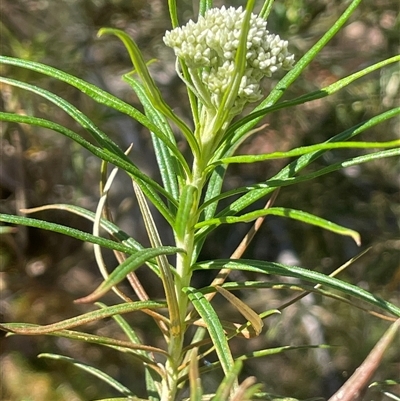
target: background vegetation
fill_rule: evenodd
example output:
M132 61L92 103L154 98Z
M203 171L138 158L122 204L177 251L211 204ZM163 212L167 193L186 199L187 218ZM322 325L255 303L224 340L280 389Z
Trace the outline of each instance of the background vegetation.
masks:
M269 217L245 256L307 267L329 273L361 251L372 248L344 273L347 280L398 304L400 294L399 239L400 206L398 202L399 168L396 160L384 159L328 175L307 185L298 185L281 191L275 204L304 210L360 231L363 245L359 249L351 240L301 223ZM170 28L166 0L1 0L1 54L43 62L86 79L140 107L132 91L119 77L130 68L128 56L120 43L111 37L96 39L96 32L103 26L118 27L133 36L148 59L158 59L152 66L153 75L170 105L184 117L188 106L175 73L173 53L163 45L162 36ZM327 343L339 346L330 350L296 351L245 364L245 369L266 384L268 391L300 398L331 395L359 365L388 326L385 322L333 300L309 296L287 309L281 316L268 320L267 342L272 346ZM75 315L86 307L71 302L93 290L100 279L90 247L66 237L20 226L16 233L0 236L0 283L2 320L45 324ZM0 128L0 213L17 213L20 208L53 203L71 203L94 209L98 197L99 161L60 135L33 127L3 124ZM61 362L36 359L39 352L56 352L71 356L96 366L124 382L143 388L143 372L129 357L95 346L49 337L16 337L2 339L1 370L2 374L1 399L8 401L86 400L116 394L104 384ZM394 64L360 80L331 97L270 115L265 121L269 125L242 146L240 153L263 153L317 143L344 129L399 103L400 72ZM290 98L326 85L365 66L399 53L399 35L398 2L394 0L364 1L346 26L328 45L291 89ZM65 98L87 114L124 149L134 143L131 155L137 164L155 178L157 173L148 133L133 121L92 102L68 86L26 70L2 66L2 73L49 89ZM297 59L319 39L345 8L341 1L277 0L269 22L269 29L289 41ZM1 89L0 109L51 118L76 129L73 120L42 99L4 85ZM146 237L127 178L121 175L114 185L110 199L119 225L145 245ZM226 189L253 183L271 176L287 161L280 160L230 168ZM203 258L228 257L249 227L244 225L219 228L204 249ZM364 133L362 138L383 141L392 139L400 130L400 121L393 119ZM400 368L400 348L392 347L375 379L395 378ZM46 212L38 217L88 230L88 222L60 212ZM245 299L253 305L262 303L272 309L288 300L292 294L270 290L263 299ZM136 314L135 323L149 343L157 344L150 327ZM146 271L139 273L150 295L161 294ZM116 329L113 322L93 324L92 331L106 335ZM181 0L182 21L192 17L192 3ZM333 150L316 162L321 166L338 158ZM252 346L237 339L232 347ZM265 94L274 84L274 80L265 81ZM230 1L228 5L241 5L241 1ZM198 275L199 283L210 278ZM109 264L114 263L110 252Z

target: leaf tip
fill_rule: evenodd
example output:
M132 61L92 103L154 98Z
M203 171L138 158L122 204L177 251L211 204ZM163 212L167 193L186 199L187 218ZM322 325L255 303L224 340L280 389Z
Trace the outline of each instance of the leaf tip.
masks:
M356 243L358 247L359 246L360 247L362 243L361 241L361 237L359 233L356 233L352 235L352 237Z
M97 33L97 37L100 37L104 35L102 34L106 34L108 30L108 29L104 27L100 29L99 30Z

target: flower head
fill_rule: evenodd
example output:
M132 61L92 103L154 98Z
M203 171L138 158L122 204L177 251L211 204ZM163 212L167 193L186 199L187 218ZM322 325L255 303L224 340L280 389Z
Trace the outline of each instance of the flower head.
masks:
M174 49L176 56L185 62L191 75L195 89L204 102L208 100L217 110L235 72L235 58L239 45L241 32L245 14L241 7L237 9L223 7L219 9L215 8L207 11L204 16L200 16L196 23L191 20L184 26L165 33L164 40L165 44ZM266 29L267 22L263 18L251 13L250 28L247 38L246 55L246 64L233 110L235 114L241 111L245 104L259 100L262 96L260 86L260 82L263 77L269 77L279 69L291 69L295 58L287 50L288 42L280 39L279 35L271 34Z

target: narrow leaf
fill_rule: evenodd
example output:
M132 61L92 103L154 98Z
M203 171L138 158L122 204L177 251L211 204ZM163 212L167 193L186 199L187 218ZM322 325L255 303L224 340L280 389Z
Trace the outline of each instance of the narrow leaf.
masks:
M287 100L275 105L260 109L257 106L257 111L251 113L230 127L230 131L235 131L241 126L254 119L258 120L268 114L281 109L292 107L296 105L302 104L329 96L342 89L358 79L390 64L400 61L400 55L398 55L379 62L339 80L332 84L319 90L306 94L292 100Z
M243 361L255 358L259 358L273 355L280 354L287 351L299 350L322 349L327 349L332 348L331 346L322 344L317 345L313 345L291 346L284 346L264 349L255 351L241 355L238 359Z
M82 341L89 343L97 344L111 347L121 352L129 353L136 358L143 362L150 367L161 376L163 375L161 369L151 360L143 356L142 353L138 353L138 350L157 353L166 356L168 355L166 351L156 347L145 345L134 344L129 341L117 340L112 338L70 330L61 330L48 333L44 333L47 335ZM36 327L40 327L42 326L32 324L10 323L0 324L0 329L9 333L21 335L26 335L25 331L28 329L32 329Z
M181 198L180 196L179 206L176 218L174 229L176 236L179 241L183 241L185 232L187 232L188 228L187 226L189 222L193 221L193 216L198 211L193 208L197 204L195 201L198 195L197 192L197 188L192 185L185 185L182 191Z
M289 87L301 74L308 65L308 64L314 60L316 56L335 35L347 21L361 2L361 0L353 0L341 16L337 19L333 25L313 47L297 62L293 69L286 74L277 84L266 99L254 110L256 111L274 104L281 98ZM227 139L226 152L231 147L235 148L237 142L239 142L241 137L245 135L251 129L260 121L262 117L259 117L241 126L234 134L233 138L229 138L227 134Z
M218 316L211 305L206 299L203 294L194 288L190 287L183 288L183 290L188 296L193 305L206 324L211 339L213 343L223 370L226 375L232 370L234 364L232 355L223 329Z
M123 244L132 248L133 251L145 249L142 245L133 238L131 237L120 228L112 222L106 219L101 218L99 222L100 226L108 233ZM95 222L95 213L84 208L78 206L66 204L50 204L34 208L26 209L21 209L21 212L28 214L46 210L64 210L75 214L83 217L90 221ZM145 263L151 268L154 273L158 276L160 275L157 265L153 262L150 261Z
M133 329L123 317L119 314L116 314L110 317L114 318L113 319L119 326L131 342L137 344L141 345L142 343L140 339L136 334L136 333ZM100 302L96 302L96 306L98 306L103 309L108 307L108 306ZM143 356L144 355L148 357L151 358L150 354L143 352Z
M213 6L213 1L211 0L200 0L199 5L199 16L204 16L206 11L212 8Z
M115 305L90 312L68 319L56 323L40 326L32 325L28 325L24 328L23 324L21 324L18 334L33 335L44 334L48 334L53 332L72 328L119 314L128 313L145 309L154 309L163 308L167 305L163 303L152 301L135 301L137 302L132 302ZM11 324L3 324L4 327L12 327Z
M140 339L137 335L135 331L121 315L115 315L111 317L117 322L117 323L123 331L127 336L130 341L135 344L142 345L142 343ZM155 394L157 392L156 388L156 384L160 378L155 374L155 372L148 367L147 364L144 364L145 369L146 383L146 387L149 392L150 388ZM145 351L138 350L137 352L155 363L154 356L153 354ZM98 302L95 304L103 308L107 306ZM151 396L150 401L155 401Z
M163 161L168 167L170 169L164 172L169 175L165 177L162 173L163 180L165 183L169 183L168 188L169 186L176 199L178 198L178 189L176 185L176 176L178 173L172 161L172 154L183 170L190 175L190 170L185 159L179 150L174 135L170 126L164 116L157 109L148 97L147 94L140 83L135 80L128 74L124 75L124 79L129 83L136 93L145 109L146 115L159 127L159 131L152 132L164 146L165 150L162 151L163 156ZM156 148L160 151L160 144ZM171 180L175 178L175 183Z
M93 401L152 401L151 399L147 399L139 398L135 396L129 396L131 397L125 397L121 398L121 397L113 398L99 399ZM281 400L284 401L286 400ZM290 399L289 401L291 401ZM308 401L307 399L306 401Z
M304 222L305 223L323 228L329 231L331 231L340 235L349 236L353 238L357 245L361 244L360 234L355 231L339 225L306 212L289 208L274 207L267 209L263 209L247 213L237 217L233 216L219 217L204 221L196 224L196 229L213 225L218 226L221 224L231 224L243 222L247 223L253 221L262 216L271 215L275 215L285 217Z
M391 317L374 312L369 309L351 301L338 294L328 290L321 289L318 285L314 286L301 283L292 284L288 283L274 281L270 282L262 281L246 281L244 282L230 282L223 284L223 288L224 288L230 291L239 290L274 289L275 290L289 290L298 292L302 292L298 297L280 306L278 310L274 310L274 313L280 313L281 310L293 303L299 298L311 293L316 293L336 300L347 304L385 320L394 322L396 318ZM209 287L205 287L200 290L203 294L207 294L216 290L211 286ZM264 314L272 311L267 311L258 315L263 319L268 316Z
M161 399L159 394L161 393L159 379L159 377L156 377L155 373L152 369L151 371L146 365L145 374L145 378L147 394L148 394L149 398L147 401L160 401Z
M96 377L100 379L104 382L108 384L122 394L126 396L131 396L135 395L126 387L113 378L109 375L102 371L94 367L78 361L72 358L65 356L54 354L46 353L38 354L38 358L44 358L64 361L69 363L82 370L87 372Z
M179 24L177 9L176 0L168 0L168 8L173 29L174 28L180 25Z
M41 96L59 107L74 119L79 124L88 131L99 144L120 156L123 157L123 153L121 149L103 132L84 114L74 106L59 96L46 90L30 84L12 79L3 77L0 77L0 81L13 86L18 87Z
M165 189L142 172L133 164L112 153L106 149L102 149L90 143L74 132L58 124L39 118L0 112L0 121L4 121L29 124L39 126L53 130L62 134L70 138L88 150L93 154L101 159L106 161L122 169L131 175L141 186L143 191L169 223L173 225L173 217L168 209L155 191L158 191L174 204L176 204L175 200Z
M199 148L196 140L191 130L172 110L164 101L158 88L150 75L139 48L132 38L123 31L111 28L101 28L98 34L100 36L104 34L111 34L117 36L124 44L129 54L136 71L142 80L144 87L153 105L164 115L171 120L177 125L188 142L194 154L199 154Z
M224 164L241 163L253 163L272 159L287 158L304 155L305 154L321 150L326 150L348 148L390 148L400 146L400 140L392 140L394 141L382 142L356 142L352 141L348 142L331 142L297 148L286 152L274 152L266 154L236 156L219 159L218 163ZM400 108L399 113L400 115Z
M206 192L204 198L204 204L208 205L204 207L200 206L201 214L201 219L209 219L213 217L217 209L218 201L212 201L220 195L223 183L226 170L227 167L222 165L218 165L213 170L209 179L207 186ZM193 260L197 260L199 254L206 238L205 236L197 240L196 239L193 255Z
M219 213L219 216L226 215L233 215L250 205L271 192L278 187L312 179L312 178L353 165L364 163L378 158L396 156L399 154L398 149L393 149L386 151L378 152L350 159L343 162L336 163L324 169L319 170L319 174L313 173L299 177L293 177L303 169L321 156L326 151L322 150L303 155L303 156L289 164L273 177L265 182L265 185L259 184L229 191L205 202L201 208L206 208L213 202L219 201L225 197L245 192L243 196L233 202L229 206ZM383 113L355 126L348 129L330 139L328 142L338 142L349 139L374 126L385 120L397 116L400 112L400 108L396 108ZM253 191L249 191L252 187Z
M77 303L86 303L93 302L105 294L114 286L126 278L126 276L148 261L161 255L170 255L181 251L179 248L167 246L156 248L148 248L138 251L129 257L112 272L108 277L94 292L87 296L74 301Z
M305 280L314 283L326 286L343 292L348 295L353 296L359 299L384 310L400 318L400 308L389 302L382 299L357 286L348 283L333 277L330 277L318 272L298 267L279 264L279 263L245 259L237 260L228 260L220 260L198 263L193 266L193 270L210 270L226 268L236 270L250 271L263 274L272 274L292 277Z
M123 158L128 162L131 163L129 159L124 157L122 150L84 114L74 106L59 96L46 90L33 85L12 79L3 77L0 77L0 81L26 90L35 93L52 102L63 110L73 118L95 138L98 143ZM161 139L165 146L169 148L174 155L180 162L182 166L188 171L188 167L186 162L182 155L178 150L177 145L172 140L173 136L166 137L162 129L166 122L161 123L159 118L153 126L158 128L152 131L155 135ZM139 96L142 103L146 108L149 108L151 104L144 98ZM149 121L154 122L154 118Z
M41 63L5 56L0 56L0 63L16 66L38 72L49 76L64 82L76 88L97 102L119 111L131 117L153 132L158 131L158 127L153 124L148 118L132 106L118 98L94 85L65 72Z
M251 359L264 357L283 353L287 351L298 350L320 349L333 348L328 345L321 344L319 345L311 345L289 346L284 346L259 350L247 353L240 356L235 359L242 362ZM200 368L200 373L203 374L213 370L220 367L220 361L215 361L217 362L210 363Z
M43 229L49 231L60 233L77 239L82 241L100 245L106 248L123 252L129 254L133 254L137 252L137 250L122 243L102 238L70 227L37 219L30 218L22 216L18 216L6 214L0 214L0 221L8 223L21 225Z

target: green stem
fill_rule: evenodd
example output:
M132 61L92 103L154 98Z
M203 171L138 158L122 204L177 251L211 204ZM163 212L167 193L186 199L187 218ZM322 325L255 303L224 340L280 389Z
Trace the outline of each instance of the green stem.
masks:
M193 199L187 200L191 202L190 209L195 211L188 216L181 239L177 237L176 244L186 251L178 254L177 255L175 285L178 307L180 318L180 329L177 335L173 336L171 333L168 349L169 358L166 364L166 376L162 384L162 392L161 401L174 401L178 390L179 368L183 360L183 345L186 328L186 319L189 307L189 300L187 295L182 289L189 286L191 281L193 257L195 238L195 224L198 223L199 215L198 211L200 204L202 190L206 179L205 170L207 157L201 157L199 158L195 156L193 163L193 172L190 178L189 177L185 185L190 185L196 188Z

